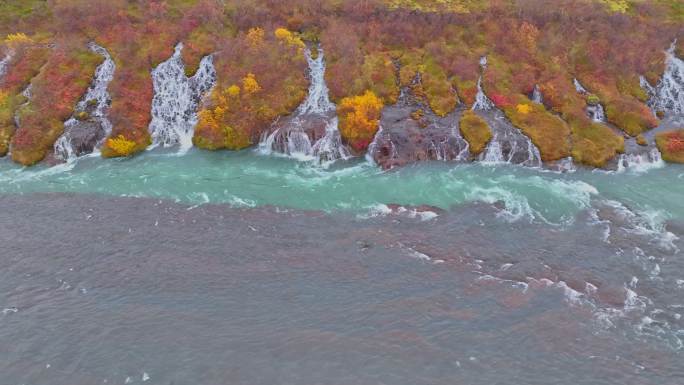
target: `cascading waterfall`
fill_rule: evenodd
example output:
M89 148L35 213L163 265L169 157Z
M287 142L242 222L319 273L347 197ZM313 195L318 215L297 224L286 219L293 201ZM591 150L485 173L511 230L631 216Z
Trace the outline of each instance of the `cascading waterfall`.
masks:
M666 52L666 68L663 76L654 88L643 76L640 78L642 87L646 90L649 96L648 106L655 112L661 111L673 114L684 114L684 61L676 57L675 53L676 45L676 40Z
M478 80L476 100L472 107L472 110L481 112L480 115L486 119L492 131L492 138L484 151L480 156L480 161L484 163L497 164L501 163L520 164L531 167L542 167L542 162L540 152L530 139L508 121L504 115L486 95L482 88L482 75ZM479 61L483 71L486 69L487 63L486 57L482 57Z
M191 77L186 77L185 68L181 54L184 45L180 42L176 47L172 57L159 65L152 71L154 94L151 111L152 119L149 128L153 144L152 148L159 146L165 147L178 145L182 154L191 148L194 129L198 121L197 110L202 97L213 88L216 81L216 73L213 63L213 57L209 55L203 58L195 75Z
M92 42L89 47L92 51L102 56L104 60L96 70L93 81L86 93L76 107L77 113L86 113L96 126L89 125L84 129L92 131L100 131L87 133L97 141L94 148L74 148L74 141L75 137L74 131L82 124L76 115L65 122L65 132L56 142L54 146L54 153L57 158L69 162L75 160L78 156L91 151L101 145L102 140L111 133L112 125L107 116L111 102L111 98L107 88L113 78L116 67L114 62L107 50Z
M600 103L593 105L588 105L586 108L587 115L594 121L600 123L606 123L606 118L604 108ZM586 88L575 78L573 82L577 92L584 96L590 95Z
M278 128L262 138L259 147L259 151L264 154L283 153L301 160L313 160L318 162L322 165L328 165L337 160L350 157L350 153L342 142L338 126L339 121L336 115L336 107L329 99L329 92L325 79L325 63L323 51L319 47L317 56L314 60L308 48L305 53L309 69L310 84L306 100L300 105L292 117L287 119L283 125L275 124ZM310 123L324 125L325 131L319 139L312 143L315 138L303 127Z
M480 110L484 111L493 109L495 106L493 102L487 97L482 88L482 76L479 77L477 84L477 92L475 102L472 107L472 110Z

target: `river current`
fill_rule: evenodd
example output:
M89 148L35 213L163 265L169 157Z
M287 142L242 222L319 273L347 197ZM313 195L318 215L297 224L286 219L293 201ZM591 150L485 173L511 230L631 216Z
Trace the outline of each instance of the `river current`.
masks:
M257 151L210 153L192 149L181 155L170 149L158 148L128 160L102 160L95 156L52 167L21 168L0 160L0 358L0 384L510 384L682 384L684 366L684 167L664 164L612 172L580 169L563 173L511 165L428 163L383 172L365 159L341 160L327 168L277 155L262 155Z

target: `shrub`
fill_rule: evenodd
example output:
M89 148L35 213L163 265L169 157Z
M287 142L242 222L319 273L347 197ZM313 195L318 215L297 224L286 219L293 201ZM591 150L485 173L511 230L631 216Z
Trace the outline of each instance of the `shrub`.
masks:
M464 138L469 144L470 153L473 155L478 155L483 152L489 142L492 138L492 133L490 128L486 121L474 112L469 110L464 112L460 119L459 126Z
M135 141L126 139L123 135L119 135L114 138L108 138L105 143L105 147L102 151L109 155L106 157L123 157L130 156L134 151L137 145Z
M678 163L684 163L684 128L679 130L677 130L660 133L656 136L656 143L659 150L661 151L663 159L669 162Z
M351 147L356 153L361 153L366 150L368 146L372 141L379 127L381 112L383 105L383 101L370 90L361 95L342 99L337 109L340 122L340 131L342 137Z

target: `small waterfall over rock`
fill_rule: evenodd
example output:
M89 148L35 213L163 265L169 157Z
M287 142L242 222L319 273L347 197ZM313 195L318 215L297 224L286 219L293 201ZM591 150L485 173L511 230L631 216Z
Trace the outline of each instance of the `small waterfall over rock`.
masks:
M21 111L22 109L30 104L30 100L32 97L32 84L29 84L21 93L26 99L26 101L17 108L14 115L14 122L16 127L20 127L20 119Z
M595 122L602 123L606 123L606 118L604 108L599 102L595 104L588 104L585 111L586 111L588 117L592 119ZM583 85L575 78L573 82L577 92L582 95L586 97L591 95Z
M482 76L478 79L476 100L472 107L472 111L477 111L480 116L486 120L492 132L492 138L484 151L480 156L479 160L484 163L497 164L502 163L519 164L531 167L542 167L542 162L540 152L530 139L508 121L505 116L486 95L482 87ZM487 61L485 56L479 61L483 71L486 69Z
M643 172L655 168L659 168L664 166L664 162L658 149L654 147L645 152L625 154L620 155L617 162L617 172L624 172L627 170L632 170L638 172Z
M473 104L472 109L473 111L478 110L487 111L495 108L495 104L487 97L482 87L482 81L483 77L482 73L478 79L477 86L477 92L475 101ZM487 56L481 57L479 63L483 74L486 69L487 65Z
M666 52L666 68L662 78L654 88L643 76L640 78L642 87L646 90L649 96L648 106L655 112L661 111L666 113L675 114L684 114L684 60L677 58L675 54L676 44L676 40Z
M535 103L539 104L543 104L543 96L541 91L538 85L535 85L533 91L532 90L531 100Z
M309 48L305 53L309 69L310 84L306 100L301 104L292 116L281 119L273 124L274 128L271 133L263 137L259 146L259 151L264 154L280 153L305 161L315 161L322 165L328 165L337 160L351 157L350 153L342 142L338 126L339 121L336 115L336 107L329 99L329 91L325 81L325 63L323 51L319 47L317 58L313 58Z
M54 146L54 153L56 158L67 162L72 161L81 155L93 152L111 132L113 126L107 117L108 110L111 104L111 98L107 89L113 78L116 67L114 62L107 50L99 45L92 43L88 46L92 51L102 56L104 60L96 69L93 81L83 97L76 106L74 116L65 122L65 129L63 134L56 142Z
M12 60L13 54L11 51L8 51L2 60L0 60L0 81L5 74L10 61Z
M480 111L479 115L485 119L491 128L493 135L491 140L484 151L480 156L480 161L484 163L495 164L507 163L510 164L518 164L530 167L542 167L542 162L540 152L530 139L508 121L502 112L498 110Z
M152 137L153 147L160 146L165 147L179 145L181 154L192 147L192 140L194 129L198 121L197 110L202 97L214 87L217 75L213 63L213 57L209 55L203 58L195 75L191 77L186 77L185 68L181 54L184 45L180 42L176 47L172 57L158 65L152 72L154 92L151 112L152 120L149 126L149 131Z
M395 145L393 142L389 132L383 128L383 124L380 124L379 128L368 148L366 155L366 160L371 163L377 164L375 158L377 158L379 154L388 160L391 161L398 159L398 153Z
M478 78L477 88L477 92L475 101L472 107L472 110L480 110L484 111L493 109L495 106L493 102L487 97L482 88L482 77Z

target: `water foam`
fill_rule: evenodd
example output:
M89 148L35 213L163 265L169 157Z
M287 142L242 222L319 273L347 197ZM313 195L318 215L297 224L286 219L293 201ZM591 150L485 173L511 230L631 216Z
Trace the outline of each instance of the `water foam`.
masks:
M149 131L152 137L152 148L159 146L167 147L172 146L178 146L181 154L187 152L192 146L192 140L194 129L198 121L197 112L201 98L213 88L217 78L212 55L205 56L200 62L197 72L191 77L187 77L185 73L185 67L182 57L183 44L179 43L175 48L174 53L171 58L157 66L152 72L154 92L151 111L152 120L149 126Z
M290 121L262 138L260 142L258 151L264 155L284 154L297 160L304 161L312 161L324 167L328 167L337 160L350 158L351 154L343 143L339 129L339 119L335 116L336 106L329 100L329 90L325 81L325 64L324 53L319 47L317 58L313 58L311 51L307 49L305 53L309 69L310 84L307 97L303 103L298 107ZM325 131L323 136L315 142L303 128L303 122L308 119L322 120L325 125Z

